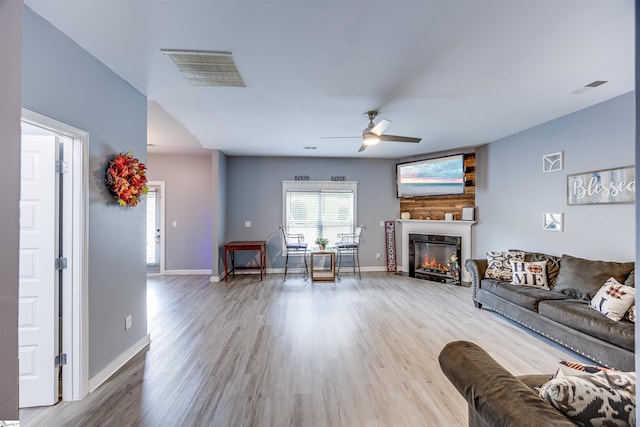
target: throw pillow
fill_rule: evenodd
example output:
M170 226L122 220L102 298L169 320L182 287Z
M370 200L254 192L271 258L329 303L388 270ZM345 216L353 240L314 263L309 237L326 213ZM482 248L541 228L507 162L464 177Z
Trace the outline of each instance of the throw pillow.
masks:
M635 323L636 314L635 311L635 304L631 306L631 307L628 311L625 316L628 320L634 323Z
M524 261L525 252L521 251L512 251L508 252L487 252L487 260L488 264L485 273L485 278L507 281L511 281L513 272L511 265L511 261Z
M635 426L635 385L636 379L635 372L623 372L608 370L593 374L572 376L552 379L540 388L540 396L563 414L579 425L588 426L605 426L609 425L624 426Z
M583 363L571 361L560 361L558 367L558 368L552 378L560 378L568 376L580 375L585 374L591 374L603 371L604 370L610 370L609 368L593 365L588 365Z
M635 288L623 285L611 277L601 288L590 302L589 305L614 321L618 321L622 319L635 301Z
M513 272L512 283L519 285L523 285L548 290L550 289L548 285L546 271L546 261L531 262L511 261L512 270Z
M531 253L531 261L537 262L538 261L546 261L546 268L547 278L548 284L551 289L554 289L559 271L560 271L560 262L561 258L557 256L550 255L542 253Z
M554 291L563 293L572 297L585 300L591 300L608 278L613 277L622 284L634 268L634 262L622 263L615 262L595 261L574 257L564 254L561 259L561 267L555 284Z

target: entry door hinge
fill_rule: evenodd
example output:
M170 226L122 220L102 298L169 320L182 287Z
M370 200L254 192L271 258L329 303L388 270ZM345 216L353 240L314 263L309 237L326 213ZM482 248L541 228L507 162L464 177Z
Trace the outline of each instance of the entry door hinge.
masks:
M66 353L62 353L60 354L55 356L55 367L59 367L67 364L67 355Z
M68 172L68 167L69 167L68 163L69 162L57 160L55 164L56 169L56 173L63 174Z
M60 257L54 260L56 270L63 270L67 269L67 264L68 262L66 257Z

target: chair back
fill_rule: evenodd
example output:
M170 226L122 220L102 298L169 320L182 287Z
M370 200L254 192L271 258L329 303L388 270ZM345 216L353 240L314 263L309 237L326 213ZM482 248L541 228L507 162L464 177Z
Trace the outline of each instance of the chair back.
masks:
M338 236L339 241L336 245L339 247L348 248L353 248L359 246L363 230L367 227L362 225L358 225L355 229L353 233L339 233Z
M358 225L355 230L354 232L353 239L353 243L357 245L359 245L362 234L363 231L366 227L362 225Z
M284 243L287 248L298 248L302 246L307 246L303 243L304 239L304 235L300 234L294 234L288 233L283 225L279 226L283 239Z

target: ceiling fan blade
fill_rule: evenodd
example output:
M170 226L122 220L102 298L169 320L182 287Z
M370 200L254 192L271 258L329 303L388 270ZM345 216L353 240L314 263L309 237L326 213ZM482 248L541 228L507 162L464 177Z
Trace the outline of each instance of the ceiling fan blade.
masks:
M382 119L379 123L374 126L369 132L373 133L379 136L384 132L391 123L391 121L386 119Z
M361 136L322 136L321 139L352 139L357 138L361 139L363 137Z
M367 147L367 145L363 143L360 147L358 151L359 152L360 152L364 151Z
M398 142L419 143L421 140L421 138L408 137L392 135L380 135L380 141L391 142Z

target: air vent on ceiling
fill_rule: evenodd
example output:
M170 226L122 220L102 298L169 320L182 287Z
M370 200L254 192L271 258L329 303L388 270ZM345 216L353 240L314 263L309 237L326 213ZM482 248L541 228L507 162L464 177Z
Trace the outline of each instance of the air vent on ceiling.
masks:
M585 85L585 87L591 87L591 88L600 86L601 85L607 83L607 81L597 80Z
M602 85L608 82L609 81L600 80L596 80L572 91L570 92L573 94L579 94Z
M231 52L185 51L161 49L161 51L171 59L192 85L199 86L247 87L244 82L234 62Z

